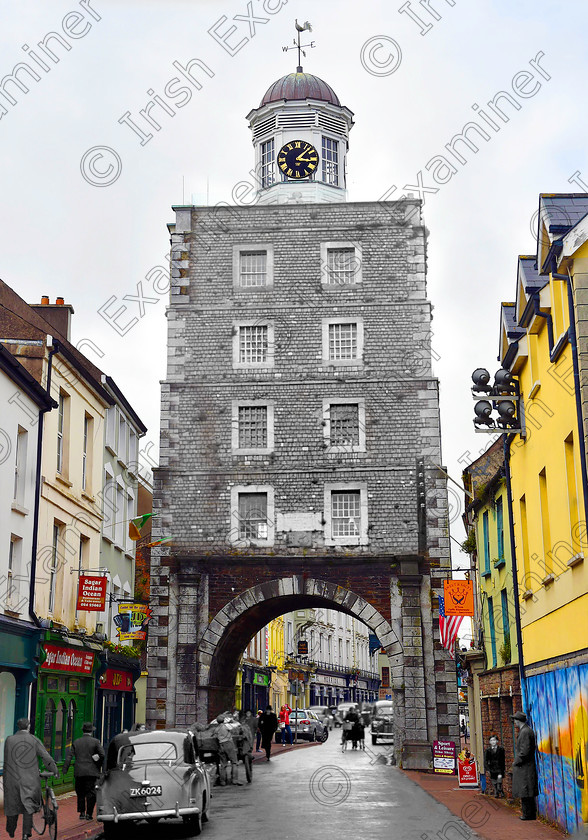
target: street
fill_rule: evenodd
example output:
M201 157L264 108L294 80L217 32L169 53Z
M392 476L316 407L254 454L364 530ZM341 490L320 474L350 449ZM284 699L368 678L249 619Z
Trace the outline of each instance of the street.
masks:
M301 840L315 835L323 838L368 837L372 840L432 840L438 836L447 839L477 837L465 824L432 798L396 768L380 762L391 752L391 745L366 746L366 751L340 750L340 730L334 730L325 744L275 756L268 763L264 760L254 762L252 785L214 787L209 822L204 826L202 836L206 840L233 840L238 837L248 840L276 836L283 840ZM186 836L182 827L164 823L150 831L140 828L143 840L159 837L164 833L175 840ZM242 765L239 776L243 780Z

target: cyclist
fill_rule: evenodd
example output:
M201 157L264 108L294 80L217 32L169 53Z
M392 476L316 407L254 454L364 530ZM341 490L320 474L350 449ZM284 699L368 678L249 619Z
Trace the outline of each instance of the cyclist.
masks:
M59 775L57 765L38 738L30 733L30 721L26 718L22 718L17 721L17 732L6 739L4 749L4 805L7 832L12 839L15 835L19 814L23 814L23 838L31 838L33 814L41 807L42 798L38 759L42 759L45 769Z

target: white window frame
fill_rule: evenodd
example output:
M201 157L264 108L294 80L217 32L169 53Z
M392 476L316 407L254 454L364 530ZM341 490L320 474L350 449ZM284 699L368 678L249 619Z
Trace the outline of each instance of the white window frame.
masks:
M337 482L324 484L324 509L325 531L325 545L330 546L347 545L356 546L368 544L368 513L367 482ZM339 537L334 537L332 533L332 513L331 498L332 492L356 492L360 492L360 523L359 534Z
M22 565L22 550L23 542L22 537L12 534L10 538L9 553L6 580L6 593L5 608L12 611L20 605L20 580Z
M123 412L119 408L118 415L118 420L117 427L118 425L117 455L118 461L125 465L126 465L128 458L128 445L129 433L128 435L129 425ZM121 435L123 439L121 442Z
M364 337L364 332L363 319L355 316L348 316L350 317L322 318L322 361L324 365L355 367L363 365ZM355 358L337 359L329 359L329 353L330 346L329 337L329 329L331 325L342 324L348 324L346 323L356 324L357 330L357 355Z
M125 551L127 553L133 553L135 546L135 542L131 540L129 533L128 522L136 517L136 508L135 497L132 489L127 487L126 494L126 511L124 527Z
M361 245L348 241L329 241L320 243L321 275L321 282L324 290L329 291L336 291L345 288L352 288L362 283L362 250ZM340 249L354 249L357 268L355 272L353 281L349 283L329 283L328 253L331 250L337 250Z
M260 174L261 187L266 188L270 187L276 182L275 169L275 159L276 155L275 148L275 139L272 137L260 144L259 170ZM268 154L264 153L266 148L272 151Z
M14 496L13 503L24 507L25 497L27 458L28 442L28 431L18 424L17 431L15 453L14 484L13 490Z
M69 472L67 460L68 452L70 396L67 392L60 390L58 397L57 428L57 449L56 470L59 475L67 480Z
M247 242L242 242L233 245L233 282L234 288L248 293L266 289L273 288L274 282L274 245L269 243ZM241 285L241 254L252 252L266 252L266 281L264 285L247 286Z
M260 370L272 368L274 365L274 325L272 321L260 321L258 318L253 320L239 321L233 323L233 368L237 370ZM245 327L267 327L267 339L268 343L267 354L266 362L240 362L240 330Z
M327 453L366 452L365 417L365 398L360 398L350 397L348 398L327 398L323 399L323 425L324 441ZM358 419L359 443L349 446L331 444L330 417L330 409L331 405L357 405L358 409Z
M231 432L232 442L231 442L233 454L267 454L274 451L274 402L265 400L232 400L232 421ZM267 445L265 448L243 448L239 446L239 409L245 407L266 407L267 411L266 415Z
M115 406L107 407L106 416L106 437L105 446L112 454L116 454L116 433L117 411Z
M323 134L321 137L321 182L331 186L339 187L341 182L341 140ZM336 156L336 160L329 160L325 150L325 140L334 145L334 149ZM329 169L332 168L334 176L328 177Z
M230 539L231 543L239 545L268 546L273 546L275 538L275 514L274 491L273 486L267 485L236 485L231 488L231 526ZM267 531L267 539L241 539L239 535L239 496L242 494L255 494L253 493L267 494L267 506L266 510L268 530Z
M116 509L116 483L113 475L109 468L105 468L104 473L103 502L103 517L106 519L103 527L103 536L114 543L115 535ZM113 489L114 491L114 499L113 496Z
M125 484L121 477L117 477L115 482L116 486L116 505L115 520L114 541L117 548L124 550L125 546L125 532L126 518L125 514L126 498Z
M51 558L49 570L49 589L48 610L49 614L53 614L55 606L56 587L59 564L59 555L61 536L61 530L62 526L55 520L53 526L52 543Z

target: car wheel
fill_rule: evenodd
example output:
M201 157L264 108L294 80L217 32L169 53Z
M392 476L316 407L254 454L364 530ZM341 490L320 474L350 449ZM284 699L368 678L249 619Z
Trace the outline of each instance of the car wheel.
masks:
M329 731L326 727L322 735L319 740L323 743L326 742L329 736Z
M377 736L371 735L372 745L376 745L377 743Z
M189 835L190 836L197 836L201 834L202 830L202 818L201 814L193 814L195 815L184 816L183 821Z
M317 739L316 729L317 728L313 729L311 734L309 738L309 741L314 743L315 741L316 743Z

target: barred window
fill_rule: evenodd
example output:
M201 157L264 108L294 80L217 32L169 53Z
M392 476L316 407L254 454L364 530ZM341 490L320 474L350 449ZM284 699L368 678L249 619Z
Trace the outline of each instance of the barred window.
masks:
M267 493L239 493L238 500L239 539L247 539L266 540L268 536L267 499Z
M338 186L339 182L338 169L338 141L322 136L322 181L330 185Z
M329 325L329 359L333 360L346 359L353 359L357 358L357 323L337 323Z
M239 362L243 364L262 364L268 361L268 329L267 325L239 326Z
M239 265L239 285L242 287L257 287L267 285L267 251L244 251L240 252Z
M347 248L327 248L327 284L332 285L336 285L351 284L356 282L356 276L358 269L358 261L356 255L356 251L354 247Z
M330 404L330 440L329 442L331 446L359 446L360 442L359 431L359 406L356 402L355 404Z
M267 406L239 406L238 411L238 440L239 448L244 449L266 449L268 445L268 429Z
M360 518L361 514L360 501L360 491L351 491L343 492L333 491L331 495L331 514L332 534L333 538L352 536L358 536L360 533Z
M274 140L273 138L261 145L261 183L262 187L267 187L273 184L275 180L274 167Z

